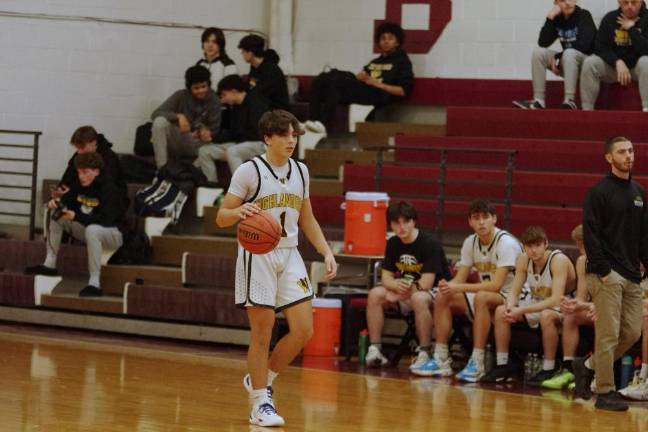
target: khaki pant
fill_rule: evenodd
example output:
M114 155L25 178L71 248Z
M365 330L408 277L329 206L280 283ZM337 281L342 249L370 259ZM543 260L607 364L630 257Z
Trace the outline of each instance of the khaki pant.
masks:
M613 367L614 361L622 356L641 336L642 318L642 306L643 294L639 284L627 280L613 270L604 283L597 274L587 274L587 285L596 309L597 319L595 323L595 345L594 354L591 361L595 371L596 392L601 394L615 390Z

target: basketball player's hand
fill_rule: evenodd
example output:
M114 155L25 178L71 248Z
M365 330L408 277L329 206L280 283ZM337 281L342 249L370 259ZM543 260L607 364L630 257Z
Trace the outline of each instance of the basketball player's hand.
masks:
M64 220L71 221L73 221L75 218L75 212L71 210L65 209L67 210L63 210L61 218Z
M594 304L592 302L586 310L586 314L587 318L591 319L592 321L596 321L597 319L596 309Z
M627 66L623 60L619 59L616 63L617 81L623 86L630 84L632 79L630 71Z
M456 292L457 291L457 287L455 283L451 282L443 281L443 280L439 282L439 292L446 296L450 296Z
M573 298L563 297L561 301L560 308L561 313L566 314L571 314L577 311L576 310L578 300Z
M324 279L329 280L335 278L337 271L338 265L333 254L329 252L324 258L324 264L325 262L327 272Z
M178 126L180 130L180 132L185 133L187 133L191 131L191 125L189 121L185 115L177 112L176 116L178 121Z
M412 283L403 279L397 279L396 289L395 290L397 294L404 295L410 293Z
M521 318L523 314L521 309L518 307L514 307L510 309L508 309L505 313L505 321L511 324L518 322Z
M260 212L262 210L261 209L257 204L253 203L245 203L238 208L239 218L244 221L247 217L252 216Z

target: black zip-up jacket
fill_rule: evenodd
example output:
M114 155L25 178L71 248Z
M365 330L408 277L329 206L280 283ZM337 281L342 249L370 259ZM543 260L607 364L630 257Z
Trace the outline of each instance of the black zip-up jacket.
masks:
M620 59L623 60L627 67L633 69L641 56L648 55L648 14L644 3L640 9L639 20L629 31L622 30L616 19L622 14L620 9L610 12L603 17L597 34L596 43L595 54L599 56L608 64L613 67L616 67L616 61Z
M264 56L264 60L258 67L250 67L250 71L248 77L249 88L257 91L268 99L271 108L289 110L289 99L286 78L282 70L278 65L279 60L277 54L272 50L266 50Z
M641 185L631 179L625 180L610 173L587 192L583 212L583 221L584 241L587 258L587 272L605 276L614 270L626 279L639 283L641 279L639 261L648 265L648 213L645 206L645 190Z
M248 91L241 105L235 105L230 108L231 127L228 129L223 129L215 141L220 143L231 142L261 141L258 132L258 123L262 115L271 108L266 98L254 89Z
M567 19L561 14L551 20L547 18L540 32L538 43L540 47L547 48L553 44L556 39L559 39L563 50L570 49L575 49L585 54L589 55L594 52L595 42L597 29L590 12L577 6L575 10ZM555 58L560 58L563 53L557 53Z
M112 150L112 144L107 140L103 134L97 134L97 153L102 157L104 164L102 171L113 179L118 189L120 194L126 202L128 200L127 189L127 184L120 163L119 158L116 153ZM76 182L78 182L78 176L76 168L74 166L74 159L77 153L76 151L69 161L59 185L65 185L69 187Z
M373 78L380 81L385 84L403 87L406 97L411 93L414 81L414 77L412 64L406 52L402 49L398 49L393 52L385 55L382 55L372 60L364 67L364 71Z
M83 187L78 180L70 186L70 190L62 196L61 201L68 209L75 212L75 218L74 220L85 226L96 224L106 227L113 227L122 228L124 223L124 218L126 207L124 200L120 196L119 191L117 186L112 178L105 174L101 173L89 186Z

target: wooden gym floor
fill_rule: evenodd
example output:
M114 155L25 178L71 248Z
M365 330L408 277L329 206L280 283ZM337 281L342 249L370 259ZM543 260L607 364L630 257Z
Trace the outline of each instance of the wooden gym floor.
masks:
M247 421L248 408L247 395L240 384L246 367L244 350L174 342L7 324L0 324L0 431L165 431L259 431L267 429L250 426ZM566 394L557 392L538 395L518 394L481 388L477 385L452 385L447 381L435 379L412 379L405 374L389 376L379 371L368 374L339 371L335 359L310 362L306 358L300 367L291 367L278 378L275 387L275 400L288 425L274 430L293 431L445 431L462 432L493 431L648 431L648 410L637 403L626 414L595 411L592 403L572 402Z

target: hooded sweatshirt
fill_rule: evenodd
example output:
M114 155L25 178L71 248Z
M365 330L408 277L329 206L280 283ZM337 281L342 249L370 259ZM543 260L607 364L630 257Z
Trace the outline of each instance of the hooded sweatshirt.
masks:
M623 60L627 67L631 69L635 67L640 57L648 54L648 13L644 2L641 7L639 15L639 21L627 31L622 29L617 22L617 18L621 15L621 9L614 10L605 15L602 20L597 34L596 43L595 54L599 56L608 64L613 67L616 67L616 61L620 59Z
M250 90L255 90L266 97L270 103L270 109L280 109L289 110L289 99L286 78L282 70L278 65L279 61L279 57L274 50L266 50L263 57L263 62L256 67L251 65L248 80Z
M116 227L120 228L123 225L126 208L125 202L120 197L119 191L113 179L106 174L100 173L89 186L85 187L81 185L78 179L70 186L70 190L62 196L61 201L68 209L75 212L75 218L74 220L85 226L96 224L106 227Z
M397 49L390 53L381 55L373 60L364 67L364 71L373 78L385 84L399 86L403 88L406 96L411 93L414 80L414 76L411 62L406 52L401 49Z
M553 44L556 39L559 39L563 50L570 49L575 49L586 55L593 54L597 29L590 12L577 6L574 11L567 19L561 14L552 20L547 18L540 32L538 43L540 47L547 48ZM563 53L558 53L555 57L560 58Z

